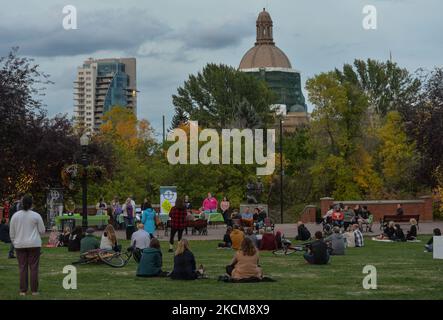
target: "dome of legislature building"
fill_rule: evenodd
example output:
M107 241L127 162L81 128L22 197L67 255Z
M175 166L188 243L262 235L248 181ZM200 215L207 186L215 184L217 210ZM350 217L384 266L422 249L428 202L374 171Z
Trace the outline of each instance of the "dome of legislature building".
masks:
M268 85L270 89L274 91L277 96L276 105L284 106L286 113L285 125L289 125L292 129L297 125L308 121L307 107L305 101L302 91L300 72L292 68L291 62L284 52L275 45L273 31L273 22L269 13L264 9L259 14L256 23L256 41L254 47L248 50L241 60L239 70L250 74L255 77L265 81Z
M257 18L257 40L254 47L251 48L243 57L240 63L239 69L264 68L266 67L271 68L292 68L290 61L284 52L276 46L273 40L273 22L268 12L264 8Z

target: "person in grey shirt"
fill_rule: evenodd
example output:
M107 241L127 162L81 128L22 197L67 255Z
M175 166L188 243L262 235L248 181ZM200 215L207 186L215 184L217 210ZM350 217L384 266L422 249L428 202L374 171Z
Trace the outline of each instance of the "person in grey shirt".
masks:
M141 222L137 226L138 230L132 234L131 241L131 246L134 246L139 249L142 250L146 248L149 248L150 244L150 237L149 233L144 230L144 226Z
M332 252L329 254L334 255L344 255L345 253L345 240L344 236L340 233L340 228L336 226L336 227L333 228L333 232L334 233L324 240L331 243Z

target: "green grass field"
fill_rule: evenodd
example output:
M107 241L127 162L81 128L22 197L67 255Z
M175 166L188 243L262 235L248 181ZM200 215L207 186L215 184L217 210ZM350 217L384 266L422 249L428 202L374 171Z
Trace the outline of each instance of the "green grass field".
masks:
M234 251L215 249L218 241L192 241L191 246L198 264L202 263L207 269L210 279L191 281L176 281L165 278L137 278L135 274L137 265L133 259L125 268L115 269L105 265L83 265L77 267L78 290L66 290L62 288L63 267L78 259L78 253L69 253L66 248L45 249L41 258L40 275L40 297L18 297L18 273L17 260L7 260L8 245L0 243L0 299L168 299L295 299L443 299L443 260L432 260L432 254L423 252L423 246L430 236L421 236L422 243L382 243L365 239L366 248L348 248L346 256L332 257L331 264L324 266L306 265L300 252L290 256L276 257L269 252L261 252L261 264L266 275L274 278L277 282L238 284L217 282L218 276L224 273L224 268L230 261ZM378 290L366 290L362 288L363 267L368 264L376 266L378 275ZM164 269L170 271L174 254L166 252L167 246L166 242L162 242L164 257Z

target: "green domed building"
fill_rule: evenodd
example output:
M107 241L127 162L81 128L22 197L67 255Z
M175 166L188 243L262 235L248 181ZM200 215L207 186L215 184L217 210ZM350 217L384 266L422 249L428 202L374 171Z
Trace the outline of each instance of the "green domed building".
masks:
M308 120L307 106L302 92L300 72L292 68L291 62L283 51L276 46L273 37L273 22L269 13L264 8L258 17L256 23L257 36L255 46L246 52L240 63L239 70L246 72L266 81L270 88L277 94L278 98L277 104L283 107L286 111L284 128L289 131L301 123L306 123Z

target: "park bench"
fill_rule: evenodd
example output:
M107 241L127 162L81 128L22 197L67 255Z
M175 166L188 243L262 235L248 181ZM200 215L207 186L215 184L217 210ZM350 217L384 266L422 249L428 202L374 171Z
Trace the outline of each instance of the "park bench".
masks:
M384 215L383 217L380 221L380 230L382 230L384 223L387 222L391 221L401 223L406 223L410 221L410 219L415 219L417 222L417 228L419 228L419 219L420 215L418 214L406 215L402 214L404 215Z

